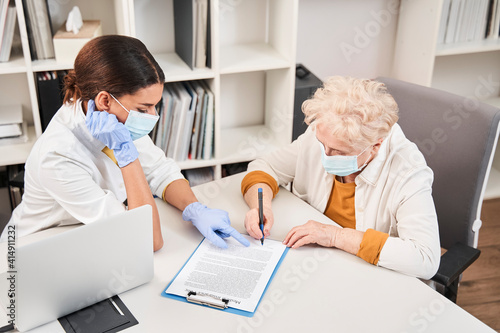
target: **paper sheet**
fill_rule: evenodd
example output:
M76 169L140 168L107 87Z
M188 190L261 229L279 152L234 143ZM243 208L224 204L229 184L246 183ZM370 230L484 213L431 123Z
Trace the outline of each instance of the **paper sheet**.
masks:
M247 248L232 238L226 239L229 249L220 249L212 244L205 238L190 259L167 289L166 293L185 297L189 291L210 295L220 298L229 299L229 307L245 311L254 312L274 270L286 248L281 242L266 239L263 244L249 236L243 235L249 240L251 245Z

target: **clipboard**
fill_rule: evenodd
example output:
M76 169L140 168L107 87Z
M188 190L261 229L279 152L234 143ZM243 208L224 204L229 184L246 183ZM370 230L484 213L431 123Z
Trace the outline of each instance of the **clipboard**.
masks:
M194 290L190 292L186 296L182 296L166 293L166 291L181 272L202 243L204 239L203 239L170 282L165 288L161 294L164 297L188 303L192 303L196 305L209 307L214 309L247 317L253 317L259 306L269 286L290 248L287 247L284 251L274 269L258 302L254 312L246 311L234 308L228 306L229 300L225 299L220 300L211 296L198 293Z

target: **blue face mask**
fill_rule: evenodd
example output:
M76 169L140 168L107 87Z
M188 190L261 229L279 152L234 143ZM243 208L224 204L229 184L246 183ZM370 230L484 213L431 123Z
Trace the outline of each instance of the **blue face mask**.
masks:
M144 136L149 134L153 129L158 121L159 117L158 115L153 115L132 110L127 110L114 96L110 94L113 99L129 114L127 119L124 124L129 131L131 135L132 140L134 141Z
M369 156L367 160L362 166L358 168L358 163L357 158L367 150L370 146L364 149L360 154L353 156L327 156L325 150L324 145L318 141L322 151L321 158L322 163L327 173L342 177L349 175L362 170L367 164L370 157Z

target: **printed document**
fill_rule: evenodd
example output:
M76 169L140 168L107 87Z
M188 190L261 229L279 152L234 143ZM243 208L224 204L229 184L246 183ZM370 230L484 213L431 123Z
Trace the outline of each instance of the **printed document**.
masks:
M250 241L250 246L246 247L242 245L233 238L225 238L229 249L219 249L205 238L165 292L184 297L191 291L220 299L229 299L228 306L240 310L254 312L276 267L286 248L281 242L267 239L262 246L260 240L256 240L249 236L242 235Z

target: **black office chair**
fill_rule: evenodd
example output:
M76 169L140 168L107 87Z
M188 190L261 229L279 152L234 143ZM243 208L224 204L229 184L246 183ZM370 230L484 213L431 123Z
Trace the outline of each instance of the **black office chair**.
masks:
M441 258L439 270L432 280L444 286L444 295L455 303L461 273L479 257L480 252L477 248L478 240L478 232L482 224L480 217L483 197L497 143L499 131L500 109L478 102L477 99L463 97L435 89L388 78L377 78L384 83L398 104L400 111L399 123L408 139L416 143L426 159L427 163L434 173L433 194L438 218L441 246L448 250Z

